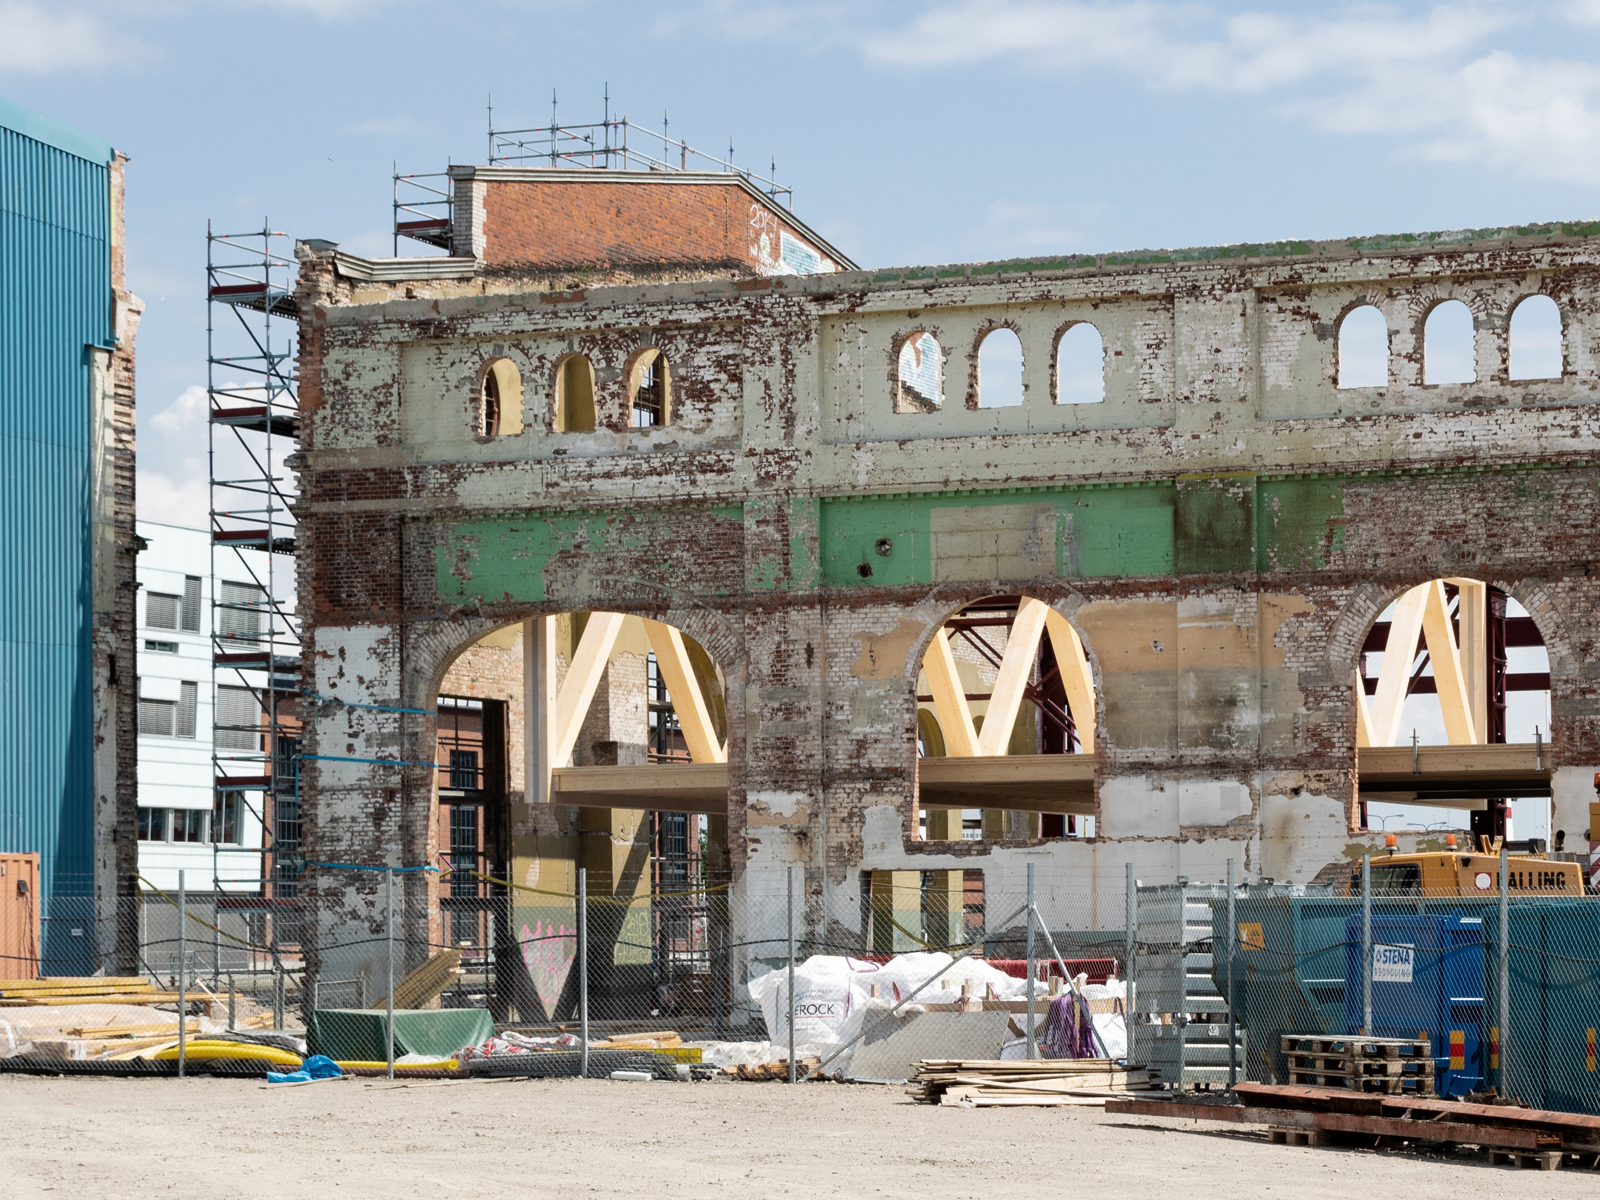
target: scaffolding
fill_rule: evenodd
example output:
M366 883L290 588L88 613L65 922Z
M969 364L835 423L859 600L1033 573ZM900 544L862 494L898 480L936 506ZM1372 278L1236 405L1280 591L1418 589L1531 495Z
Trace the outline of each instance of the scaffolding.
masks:
M298 781L300 638L294 603L295 520L285 457L298 446L299 418L293 362L298 311L293 292L295 272L291 237L264 224L260 230L232 235L207 231L208 464L210 497L214 824L235 830L235 841L248 845L259 829L260 872L252 879L213 879L214 892L233 891L239 902L260 912L259 935L273 950L299 942L298 903L302 870Z
M611 115L607 90L601 122L577 124L559 123L557 99L552 95L550 124L516 129L495 129L492 96L488 106L488 164L553 169L569 168L658 172L722 172L738 175L792 211L793 189L776 182L776 162L772 161L766 176L734 164L735 150L731 140L725 157L703 151L670 136L670 122L664 114L660 130ZM401 174L396 167L393 175L394 253L398 256L401 237L451 251L453 226L453 190L449 173Z

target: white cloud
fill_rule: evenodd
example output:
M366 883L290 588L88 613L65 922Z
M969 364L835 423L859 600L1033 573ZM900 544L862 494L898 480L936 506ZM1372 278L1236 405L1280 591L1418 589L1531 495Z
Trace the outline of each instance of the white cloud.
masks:
M192 475L178 481L155 471L141 470L137 472L136 490L137 516L141 519L188 527L205 528L209 521L210 502L208 480L204 474Z
M65 69L100 66L112 60L115 48L111 35L98 19L86 13L47 8L29 3L0 3L0 69L43 74ZM128 44L124 42L121 49L125 54Z
M196 385L185 389L172 404L150 417L150 427L163 433L180 434L203 423L207 415L207 388Z
M843 46L882 67L914 72L1011 63L1038 74L1082 75L1093 71L1122 74L1153 92L1199 92L1259 97L1271 113L1327 132L1401 139L1408 154L1425 160L1473 162L1566 181L1600 184L1600 65L1558 48L1540 57L1506 48L1514 35L1559 48L1572 41L1577 27L1600 26L1600 0L1528 6L1486 0L1414 10L1357 2L1305 12L1274 10L1223 13L1202 4L1141 0L1083 3L1073 0L960 0L922 6L891 26L876 16L883 10L864 6L846 16L822 5L712 5L726 35L744 40L780 40L807 26L815 45Z

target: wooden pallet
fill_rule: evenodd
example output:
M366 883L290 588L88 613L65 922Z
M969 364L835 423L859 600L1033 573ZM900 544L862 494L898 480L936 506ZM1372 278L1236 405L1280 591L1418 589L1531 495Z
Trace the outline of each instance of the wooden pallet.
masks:
M1269 1143L1312 1147L1331 1144L1333 1138L1327 1131L1316 1129L1268 1125Z
M1507 1165L1522 1169L1554 1170L1562 1166L1565 1155L1561 1150L1543 1150L1531 1151L1498 1149L1490 1146L1486 1151L1490 1166Z
M1281 1047L1287 1058L1288 1084L1345 1089L1386 1094L1433 1096L1435 1064L1428 1039L1394 1039L1353 1036L1282 1035Z
M1364 1037L1357 1035L1285 1035L1281 1039L1281 1049L1285 1053L1345 1058L1354 1048L1363 1059L1387 1059L1408 1057L1423 1058L1431 1057L1431 1046L1428 1038L1396 1039Z

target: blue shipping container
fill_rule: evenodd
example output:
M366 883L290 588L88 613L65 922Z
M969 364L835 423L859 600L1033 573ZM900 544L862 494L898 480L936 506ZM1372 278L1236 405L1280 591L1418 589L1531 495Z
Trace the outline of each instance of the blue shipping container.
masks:
M1485 1070L1482 1024L1484 1005L1483 920L1458 914L1447 916L1376 916L1372 919L1371 976L1373 1026L1369 1036L1410 1039L1428 1036L1435 1062L1435 1085L1439 1096L1458 1097L1484 1086ZM1358 913L1346 923L1346 986L1344 992L1345 1033L1362 1031L1366 965L1362 953L1362 921Z

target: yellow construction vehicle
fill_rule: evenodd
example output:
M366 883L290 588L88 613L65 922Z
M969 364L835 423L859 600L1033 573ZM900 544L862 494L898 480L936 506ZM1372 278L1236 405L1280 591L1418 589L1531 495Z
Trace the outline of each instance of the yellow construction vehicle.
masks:
M1371 858L1371 885L1374 895L1430 898L1456 896L1487 898L1498 894L1500 839L1480 836L1477 851L1458 849L1456 835L1447 835L1444 852L1396 854L1397 838L1387 835L1388 854ZM1542 854L1507 854L1508 894L1520 897L1583 896L1585 892L1583 874L1579 863L1554 861ZM1358 863L1351 871L1350 895L1361 894L1361 868Z

